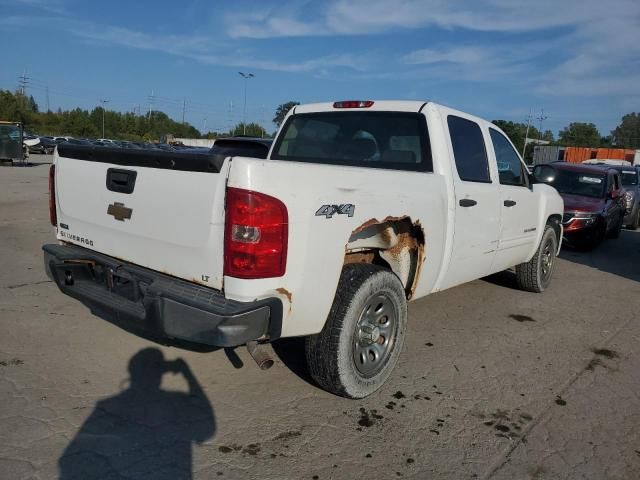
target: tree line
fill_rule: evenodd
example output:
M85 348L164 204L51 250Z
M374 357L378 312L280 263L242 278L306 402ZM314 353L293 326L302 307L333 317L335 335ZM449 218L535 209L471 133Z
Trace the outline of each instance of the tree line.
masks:
M233 136L246 134L251 136L266 137L270 136L261 125L254 123L239 123L226 132L208 132L203 134L196 128L188 123L177 122L161 111L153 111L144 115L139 115L129 112L124 113L97 107L90 111L78 108L71 110L62 110L42 112L32 96L28 96L6 90L0 90L0 120L21 121L26 129L42 135L67 135L84 138L97 138L102 136L103 113L105 137L117 139L155 141L167 134L180 138L215 138L219 136ZM521 154L523 150L526 136L531 139L539 139L547 141L554 145L589 147L610 147L634 149L640 149L640 113L632 112L622 117L621 121L609 135L603 136L593 123L572 122L560 131L557 140L549 129L541 133L535 126L530 125L527 133L527 124L503 120L494 120L493 123L500 127L509 137ZM300 103L296 101L289 101L278 106L275 111L273 122L277 128L281 125L289 110ZM525 152L525 158L531 157L533 146L530 142Z
M125 113L104 109L100 106L89 111L78 108L70 110L62 110L42 112L32 96L25 96L18 92L14 93L8 90L0 90L0 120L22 122L26 130L40 135L69 136L80 138L100 138L103 134L102 126L104 112L104 136L108 138L141 141L158 141L162 136L170 134L178 138L215 138L219 136L247 135L260 136L268 136L263 127L256 123L248 123L245 128L243 123L237 124L227 132L208 132L204 135L196 128L188 123L182 124L171 119L165 112L154 110L145 115L139 115L129 112Z

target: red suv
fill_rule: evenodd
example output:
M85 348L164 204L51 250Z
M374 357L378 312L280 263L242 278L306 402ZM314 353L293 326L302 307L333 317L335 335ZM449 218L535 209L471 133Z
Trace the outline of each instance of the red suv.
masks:
M616 169L599 166L591 166L561 162L550 163L534 167L533 176L536 182L548 184L556 188L563 198L565 206L563 220L564 236L568 243L580 247L593 248L607 236L614 238L618 237L623 224L625 209L624 191L619 173Z

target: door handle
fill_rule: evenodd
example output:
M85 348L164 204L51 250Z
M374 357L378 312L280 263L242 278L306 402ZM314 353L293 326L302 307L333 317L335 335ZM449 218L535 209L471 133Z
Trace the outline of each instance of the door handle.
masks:
M506 207L510 207L515 206L517 202L512 200L505 200L504 202L504 206Z
M461 199L458 204L462 207L471 207L476 205L477 203L475 200L466 198L465 199Z
M106 186L108 190L121 193L130 194L133 192L137 175L137 172L132 170L109 168L107 171L106 182Z

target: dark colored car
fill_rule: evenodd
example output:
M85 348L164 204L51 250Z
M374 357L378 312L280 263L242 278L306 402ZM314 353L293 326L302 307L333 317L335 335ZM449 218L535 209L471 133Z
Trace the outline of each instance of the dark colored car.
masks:
M636 230L640 223L640 170L631 165L627 166L611 166L607 165L606 168L612 168L620 172L622 185L625 190L624 198L626 210L624 220L624 225L631 230Z
M606 237L617 238L623 225L623 221L626 209L623 186L618 170L608 167L583 165L559 162L535 166L533 173L534 180L539 183L546 183L556 188L563 198L565 205L563 220L564 236L568 243L578 247L593 248Z
M256 158L266 158L272 143L272 139L268 139L256 137L230 137L226 138L217 139L209 151L209 153L225 158L229 156L242 156Z

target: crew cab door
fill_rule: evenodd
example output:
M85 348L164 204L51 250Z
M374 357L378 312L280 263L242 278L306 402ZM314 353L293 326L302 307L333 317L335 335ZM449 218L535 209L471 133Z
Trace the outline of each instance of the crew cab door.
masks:
M539 196L530 188L527 169L508 138L496 129L490 127L491 149L496 162L500 187L501 225L498 248L492 269L495 272L500 271L526 261L536 242L538 233L539 211L541 207Z
M446 129L449 133L449 146L453 158L452 173L455 195L455 214L453 244L450 264L441 286L442 290L487 275L490 271L498 244L500 221L499 187L493 181L486 145L486 133L478 123L460 113L445 116Z

